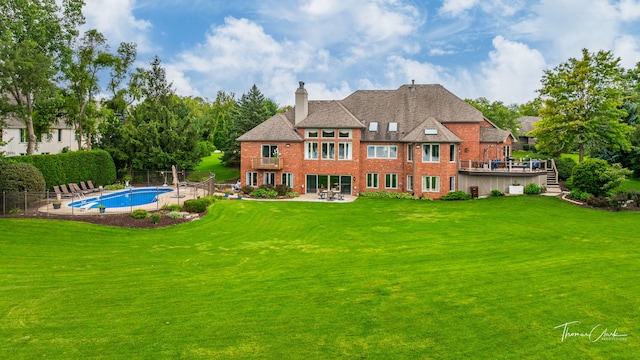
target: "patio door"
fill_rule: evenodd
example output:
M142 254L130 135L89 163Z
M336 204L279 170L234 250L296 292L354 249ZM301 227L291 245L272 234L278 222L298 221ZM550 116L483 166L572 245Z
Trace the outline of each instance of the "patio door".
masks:
M306 176L307 186L307 193L316 193L318 189L325 190L338 188L342 194L347 195L351 194L352 179L351 175L323 175L309 174Z

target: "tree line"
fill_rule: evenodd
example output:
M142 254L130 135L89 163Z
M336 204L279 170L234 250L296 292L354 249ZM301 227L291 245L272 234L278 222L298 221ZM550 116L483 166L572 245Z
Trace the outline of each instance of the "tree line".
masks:
M255 85L238 99L231 93L220 91L214 101L197 97L181 97L176 94L157 55L150 63L148 68L133 68L137 54L136 43L122 42L114 52L101 32L93 29L80 33L79 28L85 21L82 11L83 0L66 0L59 7L55 0L7 0L0 3L0 121L11 115L25 125L27 136L27 154L34 154L39 139L50 135L50 127L60 120L74 127L78 148L90 150L95 147L107 150L112 156L118 168L122 172L135 169L166 169L177 163L179 168L191 169L215 147L224 151L227 165L237 165L239 161L239 146L233 139L276 113L278 105L263 95ZM107 98L98 99L99 94L107 94Z
M82 12L83 0L66 0L59 6L55 0L3 0L0 4L0 117L13 116L24 124L28 135L27 154L34 153L38 139L49 134L51 125L60 120L74 127L80 149L102 148L110 153L120 171L155 168L168 168L175 164L180 168L192 168L213 149L224 150L223 161L230 166L239 165L239 145L234 139L281 110L274 101L265 97L255 85L237 99L234 93L219 91L214 101L197 97L177 96L157 55L146 68L133 68L137 54L136 43L121 43L115 51L110 48L104 35L94 29L82 33L78 30L85 20ZM637 118L640 99L640 63L633 69L624 69L610 51L593 53L583 49L581 59L572 58L543 74L538 98L522 105L506 105L500 101L491 102L485 98L466 99L499 127L510 131L517 137L520 125L516 119L521 116L542 116L530 135L536 137L538 152L556 155L565 152L579 152L581 160L586 155L621 163L640 174L640 123ZM106 99L98 99L99 94L108 94Z

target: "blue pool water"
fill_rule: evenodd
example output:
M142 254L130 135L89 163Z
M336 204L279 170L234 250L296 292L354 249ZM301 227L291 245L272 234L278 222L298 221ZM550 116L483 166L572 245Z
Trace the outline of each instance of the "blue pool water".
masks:
M84 208L88 209L93 208L97 208L101 204L108 208L114 208L134 206L143 205L157 202L158 195L173 191L171 188L150 187L130 189L101 196L89 198L73 202L67 205L76 208Z

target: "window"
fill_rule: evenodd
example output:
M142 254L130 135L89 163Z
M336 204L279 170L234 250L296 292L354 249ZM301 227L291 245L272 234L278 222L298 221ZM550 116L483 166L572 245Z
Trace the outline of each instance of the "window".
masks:
M425 192L440 192L439 188L440 186L439 181L439 177L437 176L423 176L422 179L422 191Z
M505 160L510 158L511 156L511 150L509 145L506 145L504 148L504 156Z
M322 130L322 137L325 138L334 138L335 136L335 130Z
M388 126L388 131L391 132L397 132L397 127L398 123L396 122L390 122Z
M305 159L318 159L318 142L306 142L305 145Z
M397 174L386 174L385 177L385 188L390 189L395 189L397 188L398 180L397 182L398 177Z
M307 129L309 130L305 130L305 137L308 138L317 138L318 136L318 130L316 129Z
M342 142L344 143L339 143L339 160L351 160L352 158L352 143L348 142Z
M26 129L20 129L20 143L26 143L28 142L28 138Z
M338 133L340 138L351 138L351 130L339 130Z
M335 159L335 143L331 142L332 143L324 142L322 144L322 159L325 160L331 160Z
M376 132L378 131L378 122L370 122L369 125L369 131Z
M449 148L450 155L449 153L450 158L450 162L455 162L456 160L456 148L455 144L450 144L450 150Z
M277 145L262 145L262 157L265 158L272 158L278 157L278 149Z
M281 175L282 184L286 185L292 188L293 188L293 173L287 173L283 172Z
M367 182L366 187L369 188L378 188L378 174L376 173L368 173L367 176Z
M423 152L422 154L423 158L423 162L439 162L439 153L440 151L439 144L423 144L422 149L423 147Z
M407 179L406 188L407 191L413 191L413 175L407 175Z
M450 176L449 181L449 191L451 192L455 191L455 176Z
M264 175L264 184L268 184L275 185L275 172L265 172Z
M413 148L412 144L407 144L407 160L408 162L412 162L413 160Z
M246 175L246 185L256 187L258 186L258 173L256 172L247 172Z
M57 132L57 140L58 142L62 142L62 129L58 129Z
M369 145L367 149L368 153L368 158L392 159L397 159L397 146L388 146L390 145L383 146L379 146Z

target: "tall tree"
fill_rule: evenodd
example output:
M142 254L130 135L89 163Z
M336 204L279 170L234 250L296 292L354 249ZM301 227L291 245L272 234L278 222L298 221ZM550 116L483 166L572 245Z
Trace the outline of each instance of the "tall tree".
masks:
M265 98L255 84L254 84L248 93L243 94L241 98L238 102L238 105L231 122L228 127L229 131L229 141L223 150L225 151L222 160L229 166L237 166L240 162L240 144L235 140L240 136L266 120L277 112L277 105L273 106L273 101Z
M537 149L552 154L557 154L577 148L579 154L579 162L582 162L586 151L603 147L626 150L630 147L629 137L633 128L621 120L627 113L622 107L625 92L624 71L620 65L620 58L614 58L611 52L600 51L594 55L586 49L582 49L582 59L571 58L566 62L561 64L552 70L546 70L542 79L542 87L539 91L542 106L539 113L542 118L531 133L537 140Z
M83 136L86 135L86 149L91 150L92 135L95 131L94 121L95 117L90 116L91 112L95 113L95 96L100 90L98 82L100 71L111 66L114 62L114 56L109 53L109 47L104 36L96 30L89 30L79 39L72 56L65 61L63 69L68 86L68 98L67 107L68 122L74 125L79 149L83 148ZM90 109L93 105L94 109Z
M0 109L5 113L12 113L26 125L28 137L27 153L32 154L35 150L37 139L33 120L34 110L37 102L42 100L47 92L51 92L54 85L54 77L58 73L60 61L68 52L70 42L77 34L77 27L85 21L82 12L83 0L64 0L61 8L57 6L55 0L5 0L0 2L0 60Z
M223 91L219 91L213 105L214 127L211 136L215 147L219 149L225 149L229 147L231 142L236 141L230 138L229 131L229 126L232 120L233 115L237 105L234 93L227 93Z
M489 100L483 97L474 100L466 99L464 100L483 113L483 115L501 129L511 131L516 138L518 137L518 128L519 124L516 120L519 116L518 108L517 105L507 106L501 101L490 102Z

